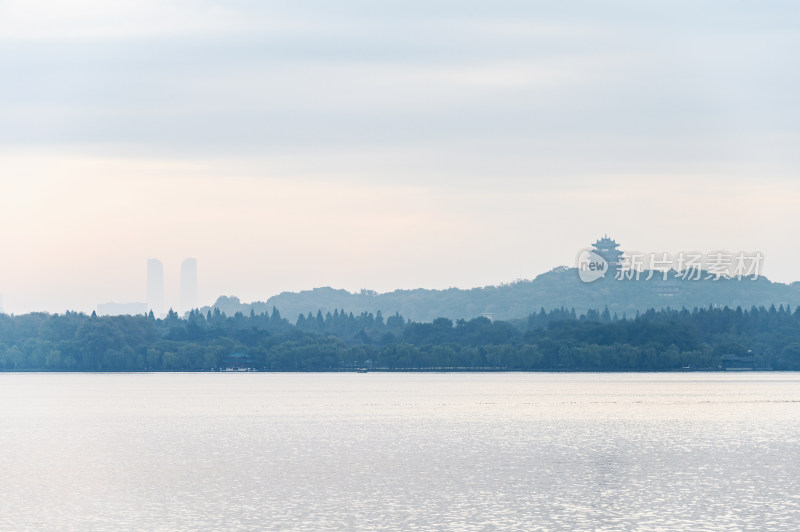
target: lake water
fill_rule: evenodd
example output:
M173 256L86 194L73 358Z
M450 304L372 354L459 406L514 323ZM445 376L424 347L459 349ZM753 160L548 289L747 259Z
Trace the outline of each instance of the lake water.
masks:
M573 374L499 373L473 374L283 374L239 373L235 374L0 374L0 530L195 530L199 529L290 530L800 530L800 373Z

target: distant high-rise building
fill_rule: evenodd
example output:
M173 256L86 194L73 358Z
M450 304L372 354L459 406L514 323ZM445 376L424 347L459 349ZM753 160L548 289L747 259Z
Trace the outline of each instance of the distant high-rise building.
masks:
M187 312L198 307L198 288L197 265L197 260L193 258L186 258L181 265L181 275L180 298L182 312Z
M162 316L164 313L165 296L164 298L164 281L163 266L160 260L156 259L148 259L147 264L147 283L146 300L147 310L153 312L156 317Z

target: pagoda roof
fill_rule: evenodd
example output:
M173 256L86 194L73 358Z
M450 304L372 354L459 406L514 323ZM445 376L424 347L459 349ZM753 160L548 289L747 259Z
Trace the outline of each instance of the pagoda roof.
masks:
M605 234L602 238L597 240L593 245L596 246L610 246L614 248L619 247L617 246L621 245L611 238L606 235Z

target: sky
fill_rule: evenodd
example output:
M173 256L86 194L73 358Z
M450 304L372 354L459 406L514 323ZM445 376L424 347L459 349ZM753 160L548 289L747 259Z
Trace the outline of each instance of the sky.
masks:
M561 264L573 265L579 251L607 232L628 249L657 252L729 250L763 253L763 274L779 282L800 281L797 208L800 203L800 67L800 4L793 1L418 1L205 1L201 0L71 1L0 0L0 292L5 312L92 310L100 303L145 301L147 258L162 259L169 305L177 305L180 261L187 256L198 259L200 304L210 304L220 295L236 295L244 301L265 300L273 294L322 286L387 291L399 288L467 288L531 278Z

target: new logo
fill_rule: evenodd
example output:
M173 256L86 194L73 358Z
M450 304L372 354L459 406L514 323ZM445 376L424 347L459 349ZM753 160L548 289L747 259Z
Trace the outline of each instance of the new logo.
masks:
M587 283L595 281L605 276L608 270L608 262L598 254L590 250L584 250L579 254L577 267L580 280Z

